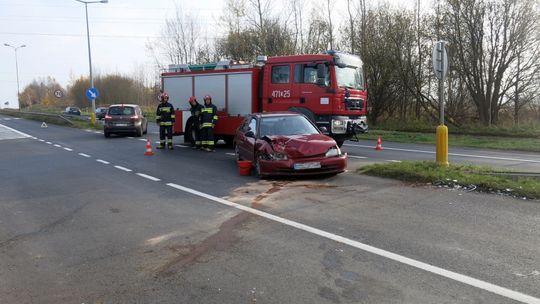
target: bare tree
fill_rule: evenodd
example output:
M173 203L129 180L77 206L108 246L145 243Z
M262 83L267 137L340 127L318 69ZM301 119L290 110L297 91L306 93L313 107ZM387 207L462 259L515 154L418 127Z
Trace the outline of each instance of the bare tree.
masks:
M489 0L484 1L468 0L447 0L447 5L445 13L446 22L445 26L447 38L454 47L456 67L459 75L463 80L477 109L480 121L487 126L498 123L500 109L510 101L506 96L520 79L530 77L531 73L537 72L538 51L539 47L538 40L532 39L534 34L530 29L537 28L538 16L534 9L534 0ZM526 49L536 50L529 57L529 66L520 62L518 69L511 70L517 65L519 54ZM517 71L520 77L515 77Z

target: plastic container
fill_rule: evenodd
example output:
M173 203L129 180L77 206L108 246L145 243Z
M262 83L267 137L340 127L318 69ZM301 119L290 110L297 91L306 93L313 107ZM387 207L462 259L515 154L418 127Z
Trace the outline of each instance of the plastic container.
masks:
M251 175L252 163L251 161L241 160L239 161L237 161L238 166L239 174L243 176L249 176Z

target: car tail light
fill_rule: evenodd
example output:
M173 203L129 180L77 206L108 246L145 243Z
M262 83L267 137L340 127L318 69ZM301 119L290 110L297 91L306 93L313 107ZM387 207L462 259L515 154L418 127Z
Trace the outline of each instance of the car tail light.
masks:
M133 120L135 120L139 119L139 116L138 115L135 115L131 116L132 121Z

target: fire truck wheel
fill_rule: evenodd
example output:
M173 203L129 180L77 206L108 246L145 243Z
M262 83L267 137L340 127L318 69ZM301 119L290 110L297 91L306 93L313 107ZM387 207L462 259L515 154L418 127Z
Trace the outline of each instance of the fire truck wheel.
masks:
M314 113L310 110L305 108L299 107L292 107L288 109L289 111L299 113L304 115L310 120L314 123L316 123Z
M186 130L184 134L184 142L186 143L190 143L193 145L195 144L194 140L196 135L195 134L195 130L193 127L192 123L192 119L191 118L187 121L186 126Z

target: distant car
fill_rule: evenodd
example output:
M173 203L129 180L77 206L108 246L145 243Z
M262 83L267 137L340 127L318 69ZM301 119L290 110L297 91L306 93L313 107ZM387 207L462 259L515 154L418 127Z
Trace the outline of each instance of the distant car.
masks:
M117 104L109 106L109 107L104 119L105 120L104 127L104 136L108 138L111 134L132 133L139 137L147 133L148 120L143 114L141 109L138 105L130 104Z
M275 175L308 175L337 174L342 172L346 169L347 161L347 154L342 153L335 140L325 135L308 119L303 114L288 112L276 112L272 113L256 113L248 115L237 131L234 140L235 153L237 160L248 160L252 161L256 174L260 177Z
M81 112L79 108L77 107L66 107L66 108L63 112L64 114L75 115L81 115Z
M101 120L99 119L104 119L106 115L108 108L106 107L100 107L95 110L96 115L96 119Z

